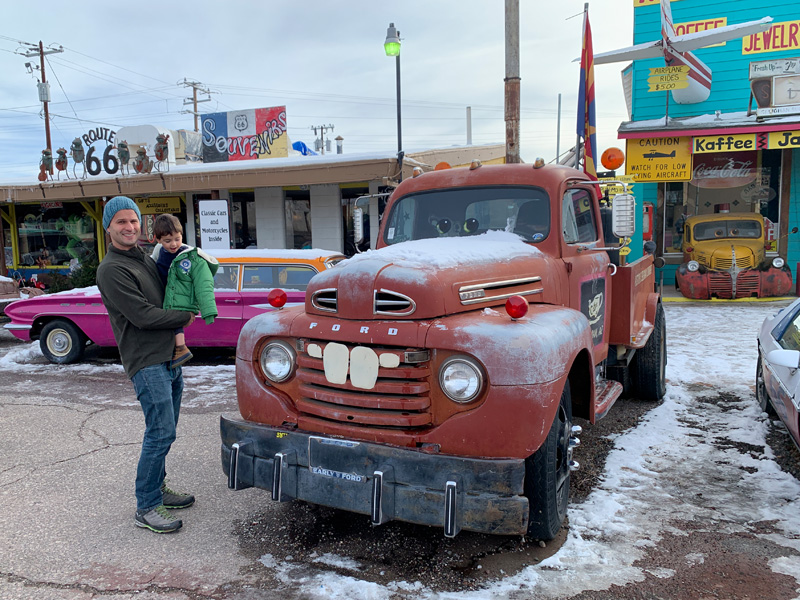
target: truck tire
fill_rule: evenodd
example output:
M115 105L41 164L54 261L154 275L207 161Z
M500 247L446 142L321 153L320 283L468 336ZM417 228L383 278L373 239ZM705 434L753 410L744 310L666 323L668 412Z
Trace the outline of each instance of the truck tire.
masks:
M57 319L47 323L43 328L39 340L42 353L50 362L60 364L68 364L80 360L84 354L86 339L81 330L70 321L62 319Z
M756 372L756 396L760 409L771 417L778 416L769 398L766 388L763 375L763 359L759 353Z
M569 498L570 474L569 459L569 441L572 425L572 413L570 388L568 379L564 387L557 412L545 442L536 452L525 460L525 470L524 492L529 501L529 519L527 535L535 539L547 541L553 539L557 534L566 516L567 506Z
M654 328L645 346L637 351L633 358L632 378L633 382L633 396L642 400L653 401L660 400L666 393L666 381L665 374L667 361L666 330L663 307L659 302L656 313Z

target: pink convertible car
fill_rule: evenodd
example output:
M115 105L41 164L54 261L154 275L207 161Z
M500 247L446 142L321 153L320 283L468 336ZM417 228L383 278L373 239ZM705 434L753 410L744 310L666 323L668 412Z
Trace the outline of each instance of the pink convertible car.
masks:
M219 314L212 325L207 325L199 318L185 331L188 347L235 347L243 324L257 314L274 309L267 301L268 292L279 287L287 293L287 306L304 302L307 284L316 273L332 267L346 257L338 253L316 250L258 250L215 250L207 251L219 260L220 266L215 277L215 293ZM102 346L116 346L108 316L96 286L51 294L11 302L4 311L11 321L4 327L21 340L39 340L42 353L53 363L71 363L81 359L87 344L92 343Z

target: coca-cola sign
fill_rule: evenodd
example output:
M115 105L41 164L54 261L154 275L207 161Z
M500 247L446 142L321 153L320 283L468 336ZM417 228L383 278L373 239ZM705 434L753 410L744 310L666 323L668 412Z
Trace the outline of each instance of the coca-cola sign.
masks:
M695 155L694 160L692 184L702 188L729 188L745 186L755 180L757 169L757 152L738 152L727 154L723 153L700 155Z

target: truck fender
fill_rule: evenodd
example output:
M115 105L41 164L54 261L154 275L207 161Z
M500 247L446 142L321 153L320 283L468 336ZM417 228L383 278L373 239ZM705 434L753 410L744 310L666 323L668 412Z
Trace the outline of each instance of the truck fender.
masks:
M569 308L546 305L532 305L527 316L513 321L506 313L494 310L457 314L434 321L428 330L425 343L426 347L470 354L481 362L487 372L487 376L492 386L520 386L550 383L565 378L577 355L583 350L591 354L592 342L589 320L580 312Z
M646 343L653 331L658 307L661 301L661 296L657 293L650 293L647 298L645 308L645 320L649 326L645 337L637 347L644 347Z

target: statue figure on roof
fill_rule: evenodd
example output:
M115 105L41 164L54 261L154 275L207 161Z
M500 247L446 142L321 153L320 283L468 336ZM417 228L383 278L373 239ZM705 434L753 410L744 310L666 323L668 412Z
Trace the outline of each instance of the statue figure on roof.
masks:
M62 147L57 150L57 157L55 163L56 169L58 173L57 177L60 179L60 174L63 170L68 180L69 176L67 170L68 163L67 150Z

